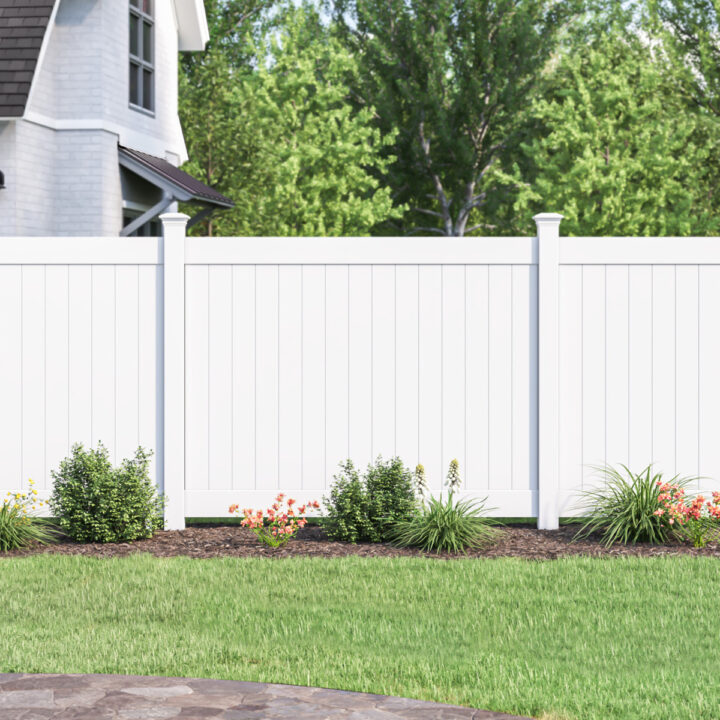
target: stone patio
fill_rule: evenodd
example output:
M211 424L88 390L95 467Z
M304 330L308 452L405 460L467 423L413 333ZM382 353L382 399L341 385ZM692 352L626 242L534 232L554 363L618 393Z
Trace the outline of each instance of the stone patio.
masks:
M167 720L174 718L185 720L206 720L210 718L229 720L275 720L291 718L297 720L529 720L504 714L393 697L334 690L249 682L132 676L0 674L0 719L6 720Z

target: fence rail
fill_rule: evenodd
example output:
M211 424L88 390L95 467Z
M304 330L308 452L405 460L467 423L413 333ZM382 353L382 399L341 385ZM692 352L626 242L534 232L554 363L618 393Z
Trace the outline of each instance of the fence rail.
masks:
M169 498L167 525L182 528L185 516L223 516L229 504L262 505L281 489L308 500L326 494L339 462L349 457L362 466L380 454L426 465L432 490L438 493L451 458L460 460L466 495L486 497L498 516L537 516L540 528L556 528L559 516L575 514L578 492L596 482L589 466L607 462L640 468L653 461L665 472L708 476L701 489L720 489L720 332L720 240L716 238L559 238L560 215L537 215L537 238L187 238L184 215L166 215L163 238L0 238L0 453L4 460L1 492L24 487L31 476L46 497L51 489L50 472L75 442L106 444L116 462L140 444L155 451L152 474Z

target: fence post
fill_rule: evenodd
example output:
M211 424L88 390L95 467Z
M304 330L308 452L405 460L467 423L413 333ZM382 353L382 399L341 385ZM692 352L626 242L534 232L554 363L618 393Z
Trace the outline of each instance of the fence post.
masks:
M557 529L559 525L558 483L559 467L559 316L559 227L563 216L555 213L542 213L534 216L537 228L538 275L538 501L538 528L546 530Z
M160 216L163 227L163 284L164 288L163 307L164 331L163 414L163 490L168 499L165 509L165 525L168 530L185 529L185 331L185 242L186 226L189 218L186 214L168 213Z

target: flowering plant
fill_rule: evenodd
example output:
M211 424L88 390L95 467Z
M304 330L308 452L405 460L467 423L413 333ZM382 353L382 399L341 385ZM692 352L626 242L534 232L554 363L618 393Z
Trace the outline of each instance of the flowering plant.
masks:
M20 492L14 493L8 492L6 497L0 505L0 551L4 552L25 547L34 542L45 544L52 540L54 535L46 525L44 521L34 515L34 511L46 503L38 499L38 493L33 487L34 481L30 478L28 491L24 493Z
M694 547L703 547L707 544L710 535L720 529L720 492L712 492L712 501L707 500L701 495L691 498L685 497L685 491L674 484L657 482L660 492L658 499L660 507L655 511L655 515L666 519L669 525L673 526L675 532L679 537L691 541Z
M283 508L284 494L279 493L273 504L265 513L261 510L242 509L243 519L240 525L250 528L262 542L273 548L281 547L294 537L299 529L306 525L305 513L308 508L320 508L318 501L314 501L298 506L297 510L293 507L297 502L290 497L286 502L287 508ZM239 514L239 505L235 504L230 506L229 510L231 514Z

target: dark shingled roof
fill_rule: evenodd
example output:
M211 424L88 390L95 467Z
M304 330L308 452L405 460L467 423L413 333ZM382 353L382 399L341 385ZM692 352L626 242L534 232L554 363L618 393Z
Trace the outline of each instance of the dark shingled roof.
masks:
M54 0L0 0L0 117L21 117L24 112L46 30L55 4Z
M214 189L181 170L165 160L136 150L119 146L120 155L135 161L155 175L191 196L193 200L227 208L234 207L234 202Z

